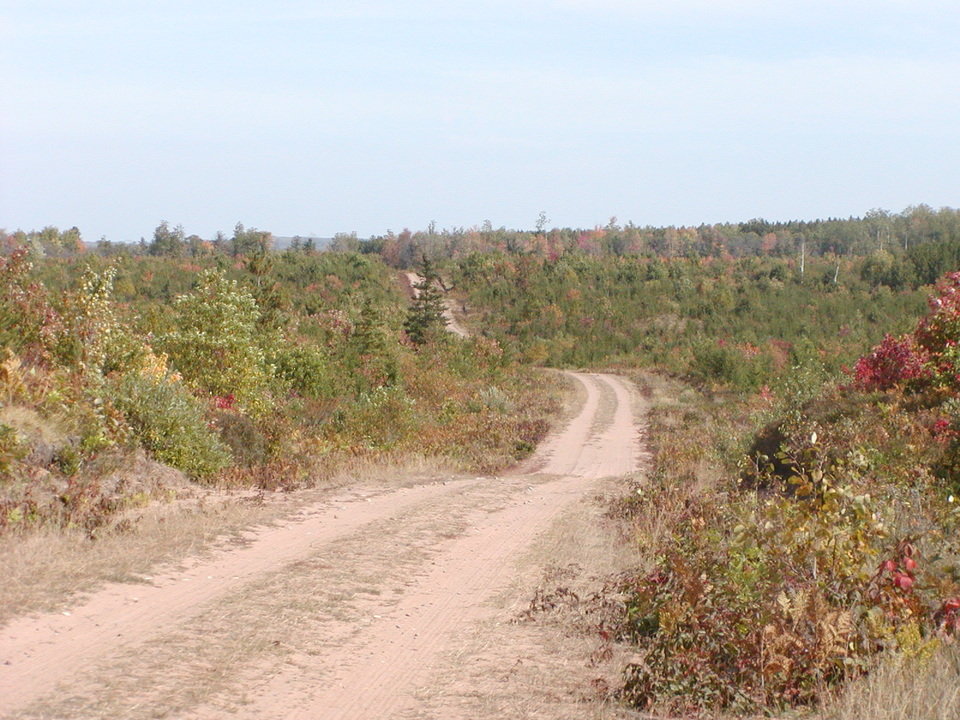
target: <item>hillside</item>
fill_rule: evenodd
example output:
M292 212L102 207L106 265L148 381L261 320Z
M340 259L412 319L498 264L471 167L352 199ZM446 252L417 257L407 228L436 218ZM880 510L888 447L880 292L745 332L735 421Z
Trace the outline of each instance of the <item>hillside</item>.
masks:
M416 456L432 458L456 469L491 472L525 458L545 432L555 404L548 381L506 357L496 342L477 337L457 344L434 332L426 349L408 339L402 327L408 308L398 277L375 259L355 254L285 253L227 260L224 256L189 260L144 256L112 260L93 255L43 259L20 249L0 260L5 293L0 304L0 351L3 355L0 465L5 477L0 527L52 522L98 530L129 502L164 489L105 481L110 471L140 449L195 482L222 486L291 489L315 485L351 466Z

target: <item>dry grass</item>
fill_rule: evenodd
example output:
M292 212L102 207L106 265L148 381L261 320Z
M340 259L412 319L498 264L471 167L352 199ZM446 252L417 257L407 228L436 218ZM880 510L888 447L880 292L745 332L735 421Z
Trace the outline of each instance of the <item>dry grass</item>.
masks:
M583 384L577 381L565 372L546 368L541 370L552 379L553 383L552 387L563 408L559 416L553 420L553 429L566 423L578 414L587 398L587 391Z
M653 408L668 406L674 406L691 397L695 396L694 392L687 386L680 382L664 375L642 370L631 370L626 374Z
M653 569L660 547L676 532L678 515L682 514L687 506L712 492L720 478L721 472L704 441L712 428L704 423L710 419L702 414L702 400L681 383L664 376L644 371L634 371L629 374L647 405L646 422L647 445L660 457L652 458L648 474L634 479L618 493L612 494L609 502L610 514L625 519L630 527L623 531L629 534L637 555L636 566L644 573ZM648 477L657 469L652 485Z
M851 684L834 700L828 703L816 716L817 720L953 720L960 718L960 645L954 644L940 649L926 660L889 660L877 668L867 677Z
M65 439L65 433L57 421L41 417L33 408L17 405L7 405L0 408L0 422L12 427L24 438L28 441L39 440L51 446L57 446L63 443Z
M385 489L411 486L439 477L447 477L467 472L455 459L404 452L380 453L367 456L356 456L340 455L328 463L325 459L317 469L318 474L310 479L319 487L325 490L350 486L376 487Z
M537 541L521 560L522 566L528 569L534 568L563 567L578 565L586 569L588 574L596 577L614 574L636 566L641 559L635 544L623 535L623 524L606 517L604 513L610 499L622 493L630 481L626 479L609 479L597 483L597 490L593 497L568 508Z
M0 585L0 622L7 622L11 617L33 611L58 609L76 601L79 596L109 581L132 582L141 581L158 564L176 562L238 535L244 528L273 519L281 511L280 504L259 503L247 496L219 497L214 495L168 504L156 504L142 510L135 516L128 531L111 533L94 541L84 530L48 528L0 537L0 563L4 568L5 582Z

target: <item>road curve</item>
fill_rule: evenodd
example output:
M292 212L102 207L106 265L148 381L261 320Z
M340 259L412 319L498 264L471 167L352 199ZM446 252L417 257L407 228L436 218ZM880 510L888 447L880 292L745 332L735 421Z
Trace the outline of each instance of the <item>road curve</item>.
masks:
M578 415L541 445L524 474L433 483L371 495L346 495L306 509L300 520L256 533L249 545L157 576L152 585L110 584L71 611L19 618L0 629L0 717L35 718L142 717L366 719L416 713L419 692L435 678L457 672L448 659L459 635L496 613L489 600L515 580L515 560L567 507L591 493L594 480L636 471L642 459L635 392L622 378L604 374L570 373L586 390L586 400Z

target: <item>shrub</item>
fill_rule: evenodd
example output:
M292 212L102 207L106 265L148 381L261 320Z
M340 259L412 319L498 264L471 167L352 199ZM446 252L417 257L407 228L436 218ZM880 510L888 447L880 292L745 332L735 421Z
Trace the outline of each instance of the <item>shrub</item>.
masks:
M100 374L119 367L107 367L120 328L114 314L111 298L116 269L108 268L102 272L90 270L84 273L78 290L67 294L63 314L65 327L60 336L57 348L57 355L64 364L88 370Z
M931 353L940 353L957 344L960 339L960 271L946 274L937 284L936 293L928 302L930 312L919 324L915 334L919 343Z
M930 375L926 350L918 345L912 335L907 335L897 338L887 334L879 345L870 354L858 359L854 369L854 386L862 391L887 390L897 386L902 386L929 378Z
M960 272L946 274L937 285L936 292L928 301L930 312L917 325L914 331L899 338L886 335L882 343L869 354L858 361L854 369L854 386L862 390L885 390L902 385L905 389L922 390L932 385L950 389L960 388Z
M110 400L122 412L139 442L158 460L182 471L193 478L206 478L230 463L230 454L204 420L203 407L182 385L168 379L129 373L111 381L109 386Z
M263 413L268 407L267 391L272 369L268 366L264 352L259 342L258 322L260 315L254 296L234 282L214 270L201 273L198 289L192 294L179 296L175 301L177 316L175 329L161 337L161 346L169 354L173 364L190 386L216 396L234 395L242 408L255 413Z
M657 569L635 583L628 605L629 634L647 649L643 662L629 668L626 694L641 707L664 700L679 712L700 709L754 712L761 708L806 704L814 702L823 690L865 670L868 658L888 645L899 649L898 636L930 616L912 580L897 584L900 574L882 575L884 555L904 556L891 552L880 504L868 495L854 493L839 479L818 469L794 477L792 495L749 495L728 504L719 494L688 505L682 537L667 547ZM885 622L874 622L876 608Z
M49 293L41 284L28 281L33 267L28 249L20 247L8 257L0 257L0 346L22 354L27 351L45 360L50 360L58 339L63 334L62 319L50 303Z
M398 386L377 388L360 396L357 401L335 416L331 429L349 442L353 448L370 450L390 450L402 442L416 435L417 425L415 401Z
M702 382L728 384L741 389L756 389L768 372L768 362L766 357L760 355L751 348L745 349L708 341L696 348L690 368L693 375Z
M220 440L228 447L236 463L249 468L265 461L269 453L268 441L252 419L239 413L225 411L216 413L214 417L214 424L218 431Z
M867 396L858 396L862 417L837 407L837 395L804 404L799 416L780 424L777 460L756 471L761 492L747 491L728 480L704 487L704 478L717 463L711 448L720 448L719 427L735 422L736 414L715 406L708 411L724 421L711 426L691 412L677 413L672 425L656 432L658 470L631 502L657 517L638 524L638 543L655 557L652 569L625 584L626 614L622 634L642 647L643 659L627 667L624 695L632 704L683 713L709 711L762 712L786 706L814 704L830 688L868 672L882 652L908 657L927 655L960 633L960 535L960 512L923 463L941 451L922 450L926 420L891 406L889 396L878 406Z
M337 394L337 384L331 371L329 358L318 348L313 346L295 346L275 346L270 354L270 361L275 370L276 376L284 386L299 395L313 399L332 397Z

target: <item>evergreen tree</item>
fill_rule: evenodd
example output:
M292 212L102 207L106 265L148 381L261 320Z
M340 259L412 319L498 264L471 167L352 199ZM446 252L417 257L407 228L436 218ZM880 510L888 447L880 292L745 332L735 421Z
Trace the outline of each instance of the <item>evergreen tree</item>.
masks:
M247 270L255 277L255 285L259 288L263 284L266 277L270 272L273 266L273 256L269 254L269 250L265 244L258 244L253 246L250 252L247 256L245 265Z
M379 308L368 295L364 301L356 328L350 342L356 356L354 361L361 370L355 376L357 392L365 392L373 388L392 385L396 382L399 372L395 338L393 337Z
M383 356L387 354L388 342L388 332L385 326L385 322L378 308L369 296L364 298L359 319L354 332L351 338L351 342L358 356Z
M411 340L417 345L423 345L445 328L447 321L443 314L444 306L439 275L428 258L424 255L421 263L420 280L412 285L415 295L408 312L404 327Z

